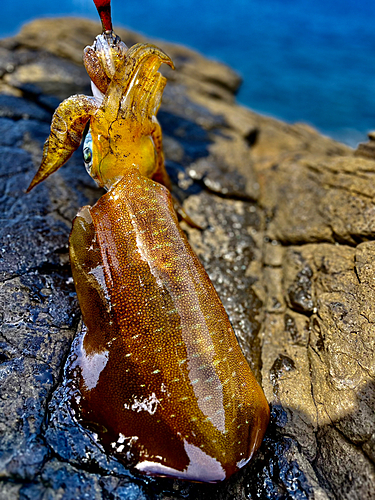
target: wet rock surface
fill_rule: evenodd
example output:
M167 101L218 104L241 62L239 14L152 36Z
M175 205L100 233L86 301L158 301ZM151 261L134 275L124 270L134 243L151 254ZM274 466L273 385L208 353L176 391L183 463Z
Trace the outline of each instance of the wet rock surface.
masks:
M75 93L89 93L89 80L81 63L82 49L96 37L100 26L87 20L40 20L26 26L18 36L0 42L0 163L2 213L1 217L0 302L0 500L64 499L223 499L370 499L375 497L375 218L374 189L375 164L370 155L353 151L302 124L290 125L258 115L236 104L234 94L240 82L234 71L182 47L160 43L176 64L176 72L165 71L169 79L159 116L164 131L167 166L175 185L175 192L192 218L206 229L202 231L183 226L223 301L244 352L263 387L273 415L265 439L254 461L222 485L204 485L135 476L113 458L106 456L98 444L74 422L64 399L63 368L81 319L69 267L67 243L72 220L80 206L95 203L101 193L86 174L79 151L67 165L28 195L24 193L39 163L43 141L48 136L51 114L61 99ZM117 32L128 45L144 39L123 29Z

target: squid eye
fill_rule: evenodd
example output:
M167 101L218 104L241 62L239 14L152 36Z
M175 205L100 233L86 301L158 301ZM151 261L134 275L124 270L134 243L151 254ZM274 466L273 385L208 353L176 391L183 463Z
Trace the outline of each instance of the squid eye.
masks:
M92 168L92 140L91 131L89 130L85 138L83 146L83 157L85 165L87 172L91 175L90 173Z
M92 158L92 153L90 148L88 147L86 147L83 151L84 162L86 163L86 164L91 162Z

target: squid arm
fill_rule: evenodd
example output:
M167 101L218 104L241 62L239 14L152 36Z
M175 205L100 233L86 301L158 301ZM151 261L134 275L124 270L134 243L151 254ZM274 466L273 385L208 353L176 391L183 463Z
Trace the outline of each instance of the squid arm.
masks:
M61 167L70 157L73 153L80 145L85 127L90 118L98 108L94 98L83 95L74 95L63 101L56 110L52 119L50 134L44 145L42 163L26 191L28 192Z

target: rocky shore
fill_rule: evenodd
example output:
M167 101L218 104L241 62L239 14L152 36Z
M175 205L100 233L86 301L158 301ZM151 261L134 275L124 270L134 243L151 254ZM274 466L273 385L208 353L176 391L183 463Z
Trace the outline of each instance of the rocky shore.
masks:
M175 61L176 71L163 70L168 80L159 117L164 133L164 146L168 170L175 185L174 189L190 216L205 228L202 232L184 225L191 243L203 263L223 301L244 352L263 387L273 415L266 437L254 461L229 481L219 485L201 485L163 479L147 479L132 474L114 459L109 457L74 424L65 405L62 388L63 369L80 317L70 270L67 246L71 222L80 206L94 203L101 194L85 172L80 151L58 172L27 196L24 192L40 162L43 142L48 135L51 115L61 100L75 93L90 94L89 81L82 64L82 51L99 33L99 24L81 19L52 19L28 23L16 37L0 40L0 173L1 177L0 274L0 500L73 500L262 499L374 499L375 495L375 160L373 141L354 150L321 135L305 124L291 125L259 115L235 103L235 94L241 80L231 69L183 47L157 42ZM145 38L120 28L116 31L129 46Z

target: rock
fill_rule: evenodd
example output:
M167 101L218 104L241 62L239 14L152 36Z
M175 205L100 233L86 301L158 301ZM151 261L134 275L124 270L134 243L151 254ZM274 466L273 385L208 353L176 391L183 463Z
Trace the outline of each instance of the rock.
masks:
M375 233L374 205L372 201L374 192L372 182L375 171L374 161L351 155L346 156L314 155L309 154L301 158L286 158L262 171L260 178L261 193L259 201L272 216L267 231L270 238L279 240L284 244L300 244L322 241L344 243L352 245L364 240L373 238Z
M75 424L64 399L63 367L81 318L70 273L67 244L72 220L80 206L94 203L102 193L86 174L79 151L67 165L28 195L24 193L40 161L42 144L49 132L50 116L60 100L74 93L89 93L89 82L81 62L83 47L91 43L99 31L99 24L80 19L46 19L27 24L16 37L0 41L0 164L2 209L0 274L1 278L0 391L0 498L5 500L66 499L165 499L173 498L208 499L270 498L279 499L371 499L375 490L375 328L375 194L373 184L375 166L372 157L335 142L303 124L290 125L257 114L235 103L235 93L241 81L234 71L183 47L157 41L176 63L176 71L165 70L169 80L159 115L164 132L165 154L174 189L190 216L207 229L202 231L183 226L224 303L246 357L263 386L272 411L272 419L264 441L254 461L222 485L204 485L135 476L109 456ZM117 32L128 45L145 38L120 28Z
M375 131L372 131L368 133L369 142L365 143L360 143L354 153L355 155L360 156L367 158L374 159L375 157Z

